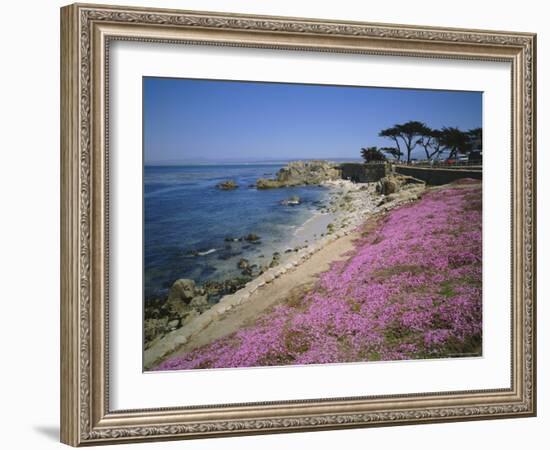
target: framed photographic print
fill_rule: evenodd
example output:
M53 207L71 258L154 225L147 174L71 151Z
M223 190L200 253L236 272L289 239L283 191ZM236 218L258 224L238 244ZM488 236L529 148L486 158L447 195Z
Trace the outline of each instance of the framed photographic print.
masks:
M75 4L61 9L62 315L61 440L73 446L83 445L528 416L536 414L535 275L535 137L536 35L528 33L457 29Z

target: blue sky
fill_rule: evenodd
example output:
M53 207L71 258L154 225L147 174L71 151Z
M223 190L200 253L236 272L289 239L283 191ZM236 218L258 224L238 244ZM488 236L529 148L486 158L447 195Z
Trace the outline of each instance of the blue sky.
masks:
M226 162L301 159L359 158L360 147L373 146L390 146L393 142L377 136L381 129L411 120L418 120L433 128L455 126L465 130L482 126L482 92L473 92L307 85L300 84L244 82L145 77L143 81L143 97L144 153L145 163L210 162ZM413 157L423 155L423 149L413 151Z

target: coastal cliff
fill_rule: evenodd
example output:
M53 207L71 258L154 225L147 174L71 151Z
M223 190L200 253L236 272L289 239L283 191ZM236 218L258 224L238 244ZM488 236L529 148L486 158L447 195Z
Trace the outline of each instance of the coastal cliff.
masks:
M259 178L256 183L257 189L268 189L306 185L317 185L327 181L335 180L340 178L340 172L332 162L321 160L315 160L313 161L294 161L289 163L278 171L275 178L271 179L263 178Z

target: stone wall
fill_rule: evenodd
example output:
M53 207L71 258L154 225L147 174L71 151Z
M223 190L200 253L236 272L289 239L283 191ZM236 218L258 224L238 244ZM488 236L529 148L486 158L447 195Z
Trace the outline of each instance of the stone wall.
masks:
M370 163L366 164L362 163L344 163L339 166L342 179L349 180L362 183L375 182L386 176L387 170L387 164L383 163Z
M482 170L466 169L452 169L440 168L418 167L411 166L395 165L394 167L394 171L399 174L411 176L421 180L432 186L447 184L462 178L482 179Z

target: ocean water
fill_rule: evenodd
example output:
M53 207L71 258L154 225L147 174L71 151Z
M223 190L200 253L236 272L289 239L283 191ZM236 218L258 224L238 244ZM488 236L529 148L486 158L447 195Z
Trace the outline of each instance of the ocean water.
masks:
M297 232L306 221L319 214L319 207L328 200L329 189L322 187L310 186L264 190L257 190L252 186L259 177L273 177L284 164L244 165L146 166L144 170L144 294L146 299L165 296L173 282L179 278L190 278L200 284L208 280L221 280L239 276L238 261L242 258L248 258L252 264L269 265L274 251L283 252L292 243ZM224 191L216 188L216 183L233 178L240 187L231 191ZM260 242L226 242L224 238L239 238L250 233L260 236ZM300 196L302 203L296 206L285 206L280 202L294 195Z

